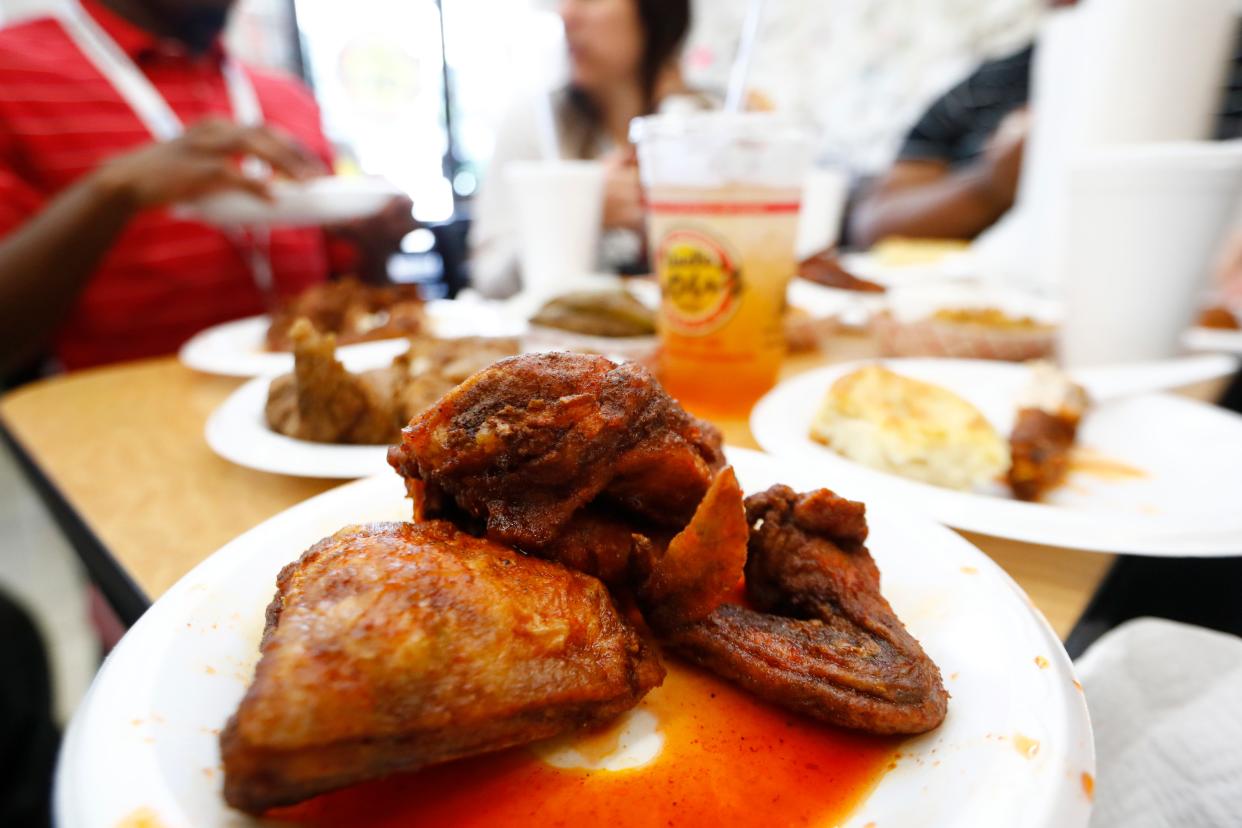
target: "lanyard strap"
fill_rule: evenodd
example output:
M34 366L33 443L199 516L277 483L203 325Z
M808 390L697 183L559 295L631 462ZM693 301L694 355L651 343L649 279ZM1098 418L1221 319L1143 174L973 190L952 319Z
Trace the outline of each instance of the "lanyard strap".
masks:
M61 8L59 18L65 31L84 55L125 101L157 141L172 141L184 134L184 125L158 90L115 41L78 2L67 2ZM226 55L221 68L234 120L242 126L260 126L264 121L262 110L253 85L239 64ZM274 280L270 258L270 235L265 228L254 228L244 235L236 230L224 230L225 235L248 263L256 285L265 295L272 290ZM243 163L248 173L261 175L266 166L256 159L248 158Z
M78 2L69 2L62 7L60 17L64 29L85 56L122 97L157 140L166 141L179 137L184 131L184 125L148 78ZM241 125L256 126L263 123L263 116L256 92L246 74L236 62L226 55L221 67L234 119Z

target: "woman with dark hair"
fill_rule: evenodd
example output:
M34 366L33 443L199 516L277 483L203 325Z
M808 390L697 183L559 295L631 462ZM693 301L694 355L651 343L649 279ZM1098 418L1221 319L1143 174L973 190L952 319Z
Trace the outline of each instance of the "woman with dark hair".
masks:
M554 95L552 102L562 159L603 159L607 170L599 269L624 272L643 268L643 208L637 167L627 135L631 119L675 107L708 108L713 101L687 88L679 67L680 52L690 25L690 0L562 0L559 13L563 21L570 68L569 85ZM519 290L515 225L503 171L508 162L541 158L537 111L532 103L511 114L500 130L487 181L476 200L471 242L473 285L487 295L506 296Z

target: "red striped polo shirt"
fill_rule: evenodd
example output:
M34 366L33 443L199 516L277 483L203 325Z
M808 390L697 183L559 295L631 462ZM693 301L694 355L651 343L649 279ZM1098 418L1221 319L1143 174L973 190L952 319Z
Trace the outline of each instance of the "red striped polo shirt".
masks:
M173 352L195 332L216 323L264 312L270 300L255 285L246 250L212 227L175 217L168 209L143 212L130 223L88 282L54 339L56 354L68 369ZM108 159L154 140L134 111L69 38L58 21L46 17L0 30L0 239L24 223L67 186ZM218 48L194 57L177 44L159 39L88 0L83 5L152 82L185 125L211 115L232 116ZM328 163L331 153L320 126L318 109L308 92L295 80L246 67L266 122L289 133ZM278 297L290 294L327 277L328 252L324 233L317 229L282 229L272 231L270 255Z

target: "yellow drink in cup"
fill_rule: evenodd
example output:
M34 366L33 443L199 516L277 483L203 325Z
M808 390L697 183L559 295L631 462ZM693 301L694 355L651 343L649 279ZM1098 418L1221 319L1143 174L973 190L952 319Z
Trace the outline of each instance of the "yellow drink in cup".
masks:
M808 135L769 114L700 113L692 115L651 117L636 121L633 128L648 205L650 249L661 286L660 334L661 340L660 377L669 392L688 407L706 415L741 416L775 383L785 351L783 316L787 286L796 269L795 249L803 178L809 163Z

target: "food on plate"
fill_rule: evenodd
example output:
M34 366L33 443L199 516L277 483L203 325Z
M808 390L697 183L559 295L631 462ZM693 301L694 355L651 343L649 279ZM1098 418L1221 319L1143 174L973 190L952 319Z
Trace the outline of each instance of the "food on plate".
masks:
M348 527L312 547L280 573L270 606L254 680L220 738L225 777L224 795L229 804L254 815L359 781L527 743L605 722L631 708L665 676L656 654L617 610L607 590L597 579L461 532L446 522L376 524Z
M1001 331L1051 331L1055 327L1028 316L1012 314L996 307L963 307L961 308L942 308L933 313L932 318L939 321L960 325L974 325Z
M920 733L937 727L945 717L948 699L937 667L907 631L880 592L880 575L865 545L867 534L865 507L824 490L800 495L780 484L746 499L746 518L752 526L745 575L746 592L754 609L727 603L718 608L704 621L664 632L664 641L679 653L738 684L758 696L808 716L841 726L877 733Z
M878 265L885 267L913 267L937 264L946 258L967 251L970 245L969 241L949 239L915 238L896 236L889 236L872 246L869 252Z
M879 313L872 322L884 354L891 356L932 356L1019 361L1044 358L1051 354L1055 345L1055 326L1027 315L1011 313L996 307L944 307L919 318L900 318L892 313Z
M1032 366L1032 379L1021 401L1010 440L1011 465L1006 477L1008 483L1016 498L1027 501L1036 501L1046 492L1063 482L1070 466L1070 454L1075 442L1079 425L1088 404L1086 391L1049 363L1041 362Z
M275 378L270 387L265 412L266 421L273 430L290 437L317 442L357 444L381 444L391 441L399 430L391 405L391 391L386 370L352 374L335 357L335 336L318 334L307 320L299 320L289 331L295 354L294 373Z
M616 591L631 595L656 636L690 652L700 636L738 657L703 656L700 663L775 703L828 722L883 733L918 733L936 727L945 712L940 676L879 595L878 576L862 543L866 533L863 508L824 491L798 496L783 488L751 500L748 512L731 469L724 466L720 436L713 427L686 414L641 367L583 355L558 353L520 356L499 362L464 383L410 425L388 459L406 480L417 520L441 518L515 548L597 575ZM742 612L727 603L744 570L757 611ZM743 654L747 641L762 642Z
M372 286L362 284L353 278L315 285L277 308L273 314L266 337L267 349L273 351L291 351L295 345L292 329L298 319L306 318L320 332L334 334L341 345L379 339L404 337L420 333L425 327L424 307L417 286L407 285Z
M1200 315L1198 323L1200 327L1219 330L1242 330L1242 322L1232 310L1222 305L1206 308Z
M551 299L530 319L532 323L540 326L590 336L617 338L652 336L656 333L656 313L624 289L573 292Z
M787 348L792 353L800 353L819 349L826 339L838 331L839 322L836 316L814 316L807 309L787 304L783 319L784 331Z
M986 418L971 403L941 387L900 375L878 364L869 364L837 379L829 389L811 424L810 437L853 461L894 474L948 488L969 489L1002 476L1010 463L1007 445Z
M476 374L414 420L389 453L389 461L407 481L418 519L447 517L486 534L487 538L588 571L611 585L633 586L640 596L670 592L659 584L694 581L699 594L674 590L683 602L658 607L663 614L706 615L739 580L745 556L745 534L730 546L700 548L701 556L689 558L669 553L669 542L690 524L710 488L717 485L733 493L733 520L742 522L742 497L731 472L725 472L721 438L714 427L687 414L640 365L559 351L505 359Z
M858 292L881 293L887 291L884 286L855 276L843 267L834 251L830 249L811 256L799 263L798 275L803 278L830 288Z
M398 441L402 426L462 380L495 360L518 352L517 340L472 338L454 339L419 337L387 367L358 373L349 372L335 357L335 336L317 333L308 320L300 320L289 330L295 359L295 372L273 379L264 413L271 430L294 438L325 443L382 445Z

